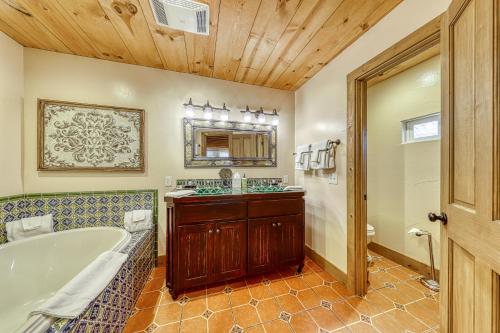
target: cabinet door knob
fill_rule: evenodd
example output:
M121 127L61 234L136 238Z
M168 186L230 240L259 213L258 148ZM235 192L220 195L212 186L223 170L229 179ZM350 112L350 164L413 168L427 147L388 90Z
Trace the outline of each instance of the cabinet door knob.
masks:
M277 224L279 228L281 225L282 224L278 222Z
M211 228L208 232L211 234L212 232L213 234L213 230Z
M220 233L220 229L216 229L216 232L219 233Z
M272 223L272 226L275 227L276 227L276 223Z

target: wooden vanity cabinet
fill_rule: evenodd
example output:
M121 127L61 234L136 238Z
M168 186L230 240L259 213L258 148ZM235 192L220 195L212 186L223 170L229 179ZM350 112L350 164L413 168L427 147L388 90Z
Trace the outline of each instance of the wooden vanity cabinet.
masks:
M166 198L167 206L167 284L174 298L186 289L239 278L247 275L269 272L280 266L297 265L302 269L304 257L304 192L288 192L284 193L252 194L175 198Z

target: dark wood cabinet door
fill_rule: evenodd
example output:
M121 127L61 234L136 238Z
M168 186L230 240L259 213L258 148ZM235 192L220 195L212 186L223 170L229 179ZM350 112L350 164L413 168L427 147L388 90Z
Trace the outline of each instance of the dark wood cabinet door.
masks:
M215 227L214 246L214 272L213 281L221 281L240 277L245 275L246 271L247 230L247 224L246 220L240 221L217 223Z
M274 268L276 247L277 233L277 227L276 218L260 218L256 219L248 219L248 273L252 274L256 273L260 273L272 270Z
M302 213L297 215L291 215L278 217L276 218L277 224L277 232L278 238L277 242L278 246L278 252L277 265L292 265L299 264L302 262L304 255L304 241L303 218Z
M212 264L214 224L209 223L196 225L178 227L178 245L178 263L179 271L178 275L180 289L185 288L202 285L209 282L209 279L212 274Z

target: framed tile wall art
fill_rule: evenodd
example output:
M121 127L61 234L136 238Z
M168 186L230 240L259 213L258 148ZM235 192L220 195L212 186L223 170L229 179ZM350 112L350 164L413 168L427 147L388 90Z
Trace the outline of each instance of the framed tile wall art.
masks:
M144 110L119 107L97 105L38 99L38 171L144 171Z

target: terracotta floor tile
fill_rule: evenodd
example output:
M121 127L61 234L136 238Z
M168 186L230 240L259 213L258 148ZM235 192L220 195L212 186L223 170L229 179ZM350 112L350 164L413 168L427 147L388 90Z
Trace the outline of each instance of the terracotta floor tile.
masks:
M387 311L394 308L394 303L376 291L369 291L367 295L363 298L357 296L349 297L347 300L351 306L357 310L360 313L367 316L373 316Z
M313 271L318 272L324 271L323 270L323 269L313 261L311 260L306 263L306 266L310 267Z
M306 285L310 287L314 287L318 286L323 285L323 280L319 275L314 272L313 272L310 274L304 275L303 280L306 284Z
M390 288L386 287L378 290L381 294L388 298L392 301L396 303L403 304L403 305L408 303L413 302L424 297L424 295L420 292L414 288L410 286L404 282L401 282L394 284L394 288Z
M395 277L400 280L407 280L412 278L413 276L418 275L417 273L407 268L402 266L398 266L398 267L391 268L387 270L387 272Z
M246 284L248 287L256 285L261 285L265 277L261 274L257 275L251 276L246 277Z
M341 320L344 324L344 325L348 325L359 321L360 320L360 316L358 312L346 302L337 302L332 304L332 309L335 313Z
M372 318L372 322L374 327L380 331L385 333L398 332L406 332L406 330L413 332L422 332L429 329L429 327L427 327L407 312L396 309L390 311Z
M401 266L401 265L383 256L381 256L381 259L384 264L385 265L387 266L385 267L394 267Z
M301 302L306 309L310 309L321 305L321 300L319 296L312 290L314 289L307 289L298 292L297 297Z
M159 290L164 286L165 278L161 277L162 278L155 278L147 282L146 283L142 291L144 293Z
M271 272L263 275L264 279L266 279L272 281L277 280L281 280L281 274L277 271L273 271L275 272Z
M332 275L325 271L322 271L317 273L324 281L334 283L332 282L337 282L337 281Z
M179 321L181 318L181 314L182 310L181 306L177 303L173 303L166 305L162 305L157 308L157 312L155 320L156 324L161 325L163 325Z
M428 298L423 298L425 299L406 305L407 311L414 316L422 321L430 327L434 327L439 325L440 321L439 310L439 304L435 301Z
M244 288L248 287L247 286L246 280L243 278L235 280L229 282L227 285L228 286L234 290L238 290Z
M278 319L280 314L281 310L278 304L274 298L273 298L265 300L261 301L260 300L256 307L260 317L262 323L276 319Z
M369 286L373 289L379 289L384 287L386 283L391 283L393 284L399 282L400 280L392 275L386 272L370 272L369 277L369 282L370 282Z
M378 331L372 326L366 323L362 322L359 322L348 326L349 330L353 333L378 333Z
M271 283L269 286L269 287L271 291L274 296L277 296L290 293L289 292L290 288L287 283L283 280L274 280L276 281L271 281Z
M297 297L293 295L287 294L288 295L284 295L277 297L278 304L279 304L282 310L292 314L305 310L304 306L301 303Z
M160 305L164 305L169 304L174 302L174 301L169 291L167 290L168 291L163 291L161 297L160 301Z
M293 315L291 319L290 324L293 329L295 332L306 333L317 333L319 328L318 327L315 322L307 311L305 311L298 314Z
M270 290L269 287L262 284L258 285L251 286L247 289L249 290L252 297L253 298L257 300L262 300L267 299L273 297L273 295Z
M152 307L154 307L158 305L162 296L162 292L161 293L159 290L155 291L146 293L142 293L139 297L136 303L136 308L141 309Z
M289 267L284 267L279 270L279 275L280 273L281 277L285 279L291 277L295 276L296 274L297 273L295 268Z
M214 312L227 309L231 307L230 298L230 296L224 293L220 293L216 294L211 294L207 295L207 308Z
M187 303L183 305L182 316L182 320L202 315L206 310L207 308L207 303L206 298L200 298L202 297L194 299L190 299Z
M330 331L336 329L343 327L344 325L342 322L333 311L327 309L322 307L320 307L307 311L318 325L319 327Z
M233 312L236 324L243 328L245 328L259 324L260 324L259 316L256 309L250 305L244 305L237 307L233 308Z
M306 289L310 288L309 287L304 280L304 279L298 276L293 276L295 277L290 277L285 279L285 281L289 286L290 288L298 291Z
M289 324L279 319L278 320L274 320L263 324L263 326L266 332L271 333L290 333L292 332L291 328Z
M249 303L252 297L249 290L245 288L246 289L242 289L234 291L230 294L230 298L231 304L234 307L242 305L247 304Z
M219 333L228 332L233 326L233 316L231 310L226 310L212 314L208 320L208 333Z
M353 293L349 291L346 287L344 283L340 282L337 282L332 284L332 289L333 289L340 295L344 297L354 296L353 295Z
M222 293L227 286L226 284L217 284L207 287L206 293L207 291L207 296L213 294L215 294Z
M128 321L124 330L127 333L132 332L136 332L144 330L154 321L155 316L156 308L149 308L142 310L140 310L130 317Z
M248 328L243 331L246 333L266 333L266 332L263 325L261 323L260 325L256 325Z
M207 293L207 291L205 287L200 287L198 288L189 290L179 296L179 299L185 296L191 299L205 298Z
M314 288L313 289L313 290L318 296L321 300L325 300L331 302L335 302L341 300L342 298L336 291L329 287L325 286L319 286Z
M201 317L197 317L190 319L186 320L182 320L181 326L180 329L180 333L206 333L208 329L207 325L207 321L205 318Z
M177 323L174 323L158 327L154 332L155 333L179 333L180 327L180 322L175 322Z

